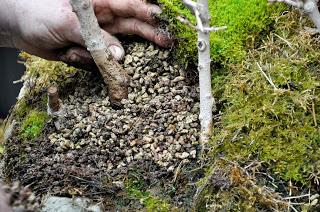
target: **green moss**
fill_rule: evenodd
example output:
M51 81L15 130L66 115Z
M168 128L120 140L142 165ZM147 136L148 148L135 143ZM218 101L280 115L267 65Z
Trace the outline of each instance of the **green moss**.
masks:
M21 120L22 119L26 116L31 109L29 105L28 105L24 99L23 99L19 101L18 101L14 110L14 113L16 117L17 118Z
M126 186L126 190L129 195L130 196L139 200L142 205L144 206L146 211L151 211L149 212L155 211L159 211L163 212L172 211L169 204L166 201L156 197L152 196L151 192L146 191L142 191L144 190L144 184L142 181L138 180L131 180L127 182Z
M280 13L285 7L279 3L277 6L269 6L267 1L255 0L218 0L209 2L211 13L211 26L228 26L227 30L214 33L211 34L211 55L214 62L222 63L237 62L244 58L248 47L254 47L260 39L259 36L264 32L268 32L271 27L273 22L271 17ZM176 53L182 58L184 58L184 62L191 61L196 61L197 50L196 47L196 32L192 30L187 26L179 22L176 18L177 16L182 15L195 24L195 20L193 16L180 1L182 0L158 0L158 2L163 4L165 13L169 18L170 26L175 35L178 39Z
M31 140L38 137L41 133L45 125L45 121L46 121L48 117L46 113L45 112L41 112L34 110L30 111L30 112L22 123L20 132L20 136L25 140Z
M47 118L46 112L41 112L46 110L47 99L47 95L45 93L46 88L53 84L58 84L62 88L72 81L71 77L76 73L76 69L65 64L61 62L48 61L35 56L33 56L23 52L19 55L25 61L24 63L26 67L26 72L22 79L27 80L31 80L33 85L29 92L21 99L17 103L13 111L13 115L20 125L21 129L19 133L22 139L27 140L33 139L39 136L44 126L45 122Z
M252 51L245 62L232 66L225 70L228 74L223 83L214 86L215 91L221 94L220 98L224 103L223 107L222 126L215 129L214 138L214 154L221 154L232 160L244 162L251 160L264 161L270 172L276 173L284 179L298 181L302 183L310 182L309 176L316 169L315 165L320 158L319 149L320 145L320 128L316 122L319 118L320 104L319 100L320 90L319 76L315 73L319 68L320 51L317 39L307 34L301 34L302 29L295 25L296 13L292 12L278 20L275 32L281 32L282 39L273 33L269 36L259 50ZM275 90L260 72L257 62L261 64L265 72L270 75L274 83L279 89Z
M22 79L31 79L34 83L32 91L34 93L38 93L52 84L57 84L61 87L66 84L71 80L70 77L76 73L76 69L73 67L71 67L66 64L62 62L50 61L34 56L28 54L23 52L19 56L25 60L26 72Z

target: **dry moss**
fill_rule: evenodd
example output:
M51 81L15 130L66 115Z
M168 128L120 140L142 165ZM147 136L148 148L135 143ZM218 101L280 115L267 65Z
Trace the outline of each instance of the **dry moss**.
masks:
M195 198L195 211L278 211L318 211L319 207L317 204L319 195L305 195L292 197L289 191L292 188L288 188L288 192L285 191L279 192L283 187L282 183L274 178L264 171L264 167L263 163L256 161L251 161L246 164L239 165L239 163L222 159L216 161L208 173L207 178L202 181ZM286 197L291 196L291 198Z
M214 155L221 154L232 160L244 162L250 160L257 160L267 162L269 171L279 175L285 180L291 180L305 184L310 184L309 176L317 169L316 165L320 158L319 150L320 130L318 123L319 118L320 104L319 100L320 90L319 76L316 71L320 69L319 58L320 60L319 37L307 34L297 22L299 15L295 12L291 12L278 18L274 31L267 36L263 44L259 49L251 51L247 59L243 63L231 66L226 70L228 74L221 87L214 86L217 93L222 93L220 98L223 103L223 109L222 124L220 128L216 128L213 138L213 149ZM274 89L261 73L257 63L261 64L263 69L272 79L278 89Z
M31 96L40 92L47 87L52 84L59 84L59 86L63 86L69 82L69 78L76 73L76 69L62 62L50 61L34 56L28 54L24 52L19 55L25 61L24 64L26 67L26 71L22 79L31 81L31 92L33 93Z

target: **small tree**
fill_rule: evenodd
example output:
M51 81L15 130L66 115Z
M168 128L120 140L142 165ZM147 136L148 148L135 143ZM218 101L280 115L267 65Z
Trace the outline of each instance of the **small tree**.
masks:
M297 8L302 10L306 13L307 13L309 17L315 25L318 31L319 29L320 31L320 15L317 3L318 3L318 0L269 0L270 3L279 2L283 2L289 5Z
M183 0L183 2L191 11L195 15L197 22L197 26L192 28L194 28L198 31L198 67L199 75L200 97L200 113L199 117L201 125L201 131L200 140L202 145L208 142L212 129L212 115L213 107L215 107L215 103L214 99L212 95L211 80L211 72L210 65L211 61L210 56L210 32L224 29L227 27L210 27L210 13L208 4L208 0L199 0L195 2L191 0Z
M88 50L91 54L104 80L108 87L108 93L112 107L121 107L121 100L127 98L128 94L128 77L126 73L121 66L112 56L108 49L108 45L105 40L102 33L93 9L92 0L70 0L71 5L79 20L81 28L81 34L84 40Z

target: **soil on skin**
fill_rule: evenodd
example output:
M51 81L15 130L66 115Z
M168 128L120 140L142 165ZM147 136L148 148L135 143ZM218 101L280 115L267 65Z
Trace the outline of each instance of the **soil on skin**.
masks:
M174 205L190 207L192 194L195 190L195 184L187 185L187 182L195 182L200 177L201 173L190 171L200 166L196 159L199 153L198 135L199 127L198 115L199 111L197 86L188 83L188 74L172 61L169 51L159 49L151 44L139 43L131 43L127 48L127 53L124 63L124 68L131 77L128 100L123 101L124 108L119 110L112 109L107 95L107 91L100 77L94 74L80 71L74 79L76 86L62 100L64 107L64 117L48 121L41 137L33 141L22 141L17 134L8 142L5 159L7 176L13 180L19 180L24 185L29 185L38 196L50 192L54 194L66 196L84 196L100 199L107 199L108 204L118 204L110 202L110 198L119 200L119 196L124 197L125 183L133 179L142 181L147 189L157 189L156 195L172 198ZM139 207L133 205L127 207Z

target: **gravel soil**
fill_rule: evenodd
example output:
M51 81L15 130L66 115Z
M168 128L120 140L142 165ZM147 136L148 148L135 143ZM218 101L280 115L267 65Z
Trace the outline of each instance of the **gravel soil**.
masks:
M162 190L166 189L164 185L172 181L179 181L178 173L185 167L198 166L196 159L199 151L198 138L199 127L198 115L199 111L198 88L191 83L189 75L173 61L169 51L160 49L151 44L137 42L128 45L126 55L123 66L131 77L128 100L122 100L123 108L116 110L111 108L106 89L100 77L88 72L80 71L74 79L75 87L61 90L68 93L61 98L64 106L64 116L57 119L51 119L47 124L40 138L30 142L21 141L17 135L12 138L9 144L5 158L7 176L12 179L21 181L23 185L30 185L37 194L45 194L49 192L60 195L77 195L104 198L109 194L114 195L123 189L123 183L118 183L129 179L132 174L137 175L150 184L164 186ZM179 201L184 198L185 193L180 195Z

